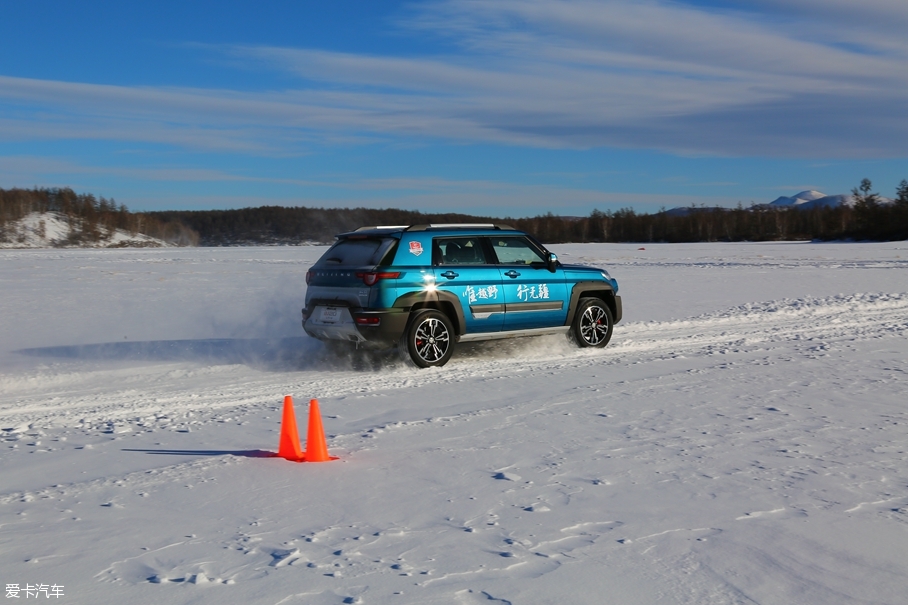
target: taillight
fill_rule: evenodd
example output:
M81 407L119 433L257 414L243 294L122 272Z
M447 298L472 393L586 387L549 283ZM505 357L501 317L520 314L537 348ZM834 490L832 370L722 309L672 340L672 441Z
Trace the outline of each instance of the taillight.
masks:
M375 326L380 325L381 320L379 316L373 315L358 315L354 317L355 323L359 325L368 325Z
M355 277L361 278L367 286L371 286L383 279L396 279L400 277L400 272L357 272Z
M310 270L306 272L305 281L308 286L311 282L313 276L313 272L314 271Z

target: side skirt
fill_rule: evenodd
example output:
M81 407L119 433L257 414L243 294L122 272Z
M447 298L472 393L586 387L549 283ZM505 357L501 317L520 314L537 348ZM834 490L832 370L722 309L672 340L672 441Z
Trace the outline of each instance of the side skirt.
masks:
M459 342L481 341L521 337L536 336L552 334L567 334L571 326L556 326L558 327L540 328L494 332L465 334L460 336Z

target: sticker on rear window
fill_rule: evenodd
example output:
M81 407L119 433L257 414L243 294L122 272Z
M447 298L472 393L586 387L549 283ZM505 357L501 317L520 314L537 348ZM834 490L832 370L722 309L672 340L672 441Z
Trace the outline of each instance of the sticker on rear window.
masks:
M411 241L409 244L409 250L411 254L418 256L423 253L423 248L420 241Z

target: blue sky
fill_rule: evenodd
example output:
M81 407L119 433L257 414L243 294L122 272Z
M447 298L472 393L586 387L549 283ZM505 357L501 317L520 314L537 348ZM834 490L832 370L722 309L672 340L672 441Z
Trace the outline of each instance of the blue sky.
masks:
M880 193L891 197L908 170L908 4L902 0L747 0L720 2L521 0L445 0L426 2L290 2L182 1L130 2L7 0L3 3L4 32L0 39L0 187L65 186L115 199L135 210L231 208L264 205L393 207L518 217L550 212L571 215L629 207L648 213L664 207L765 202L806 189L845 194L866 176Z

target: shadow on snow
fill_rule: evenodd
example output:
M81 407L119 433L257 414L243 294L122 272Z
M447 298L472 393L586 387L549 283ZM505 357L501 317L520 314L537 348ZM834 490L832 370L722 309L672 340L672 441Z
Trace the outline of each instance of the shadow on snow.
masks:
M162 449L158 450L152 449L139 449L125 448L120 451L131 452L135 452L160 455L197 456L212 456L231 455L240 457L265 458L278 457L277 453L263 450L197 450L175 449Z

